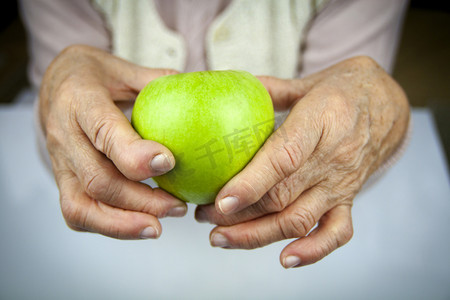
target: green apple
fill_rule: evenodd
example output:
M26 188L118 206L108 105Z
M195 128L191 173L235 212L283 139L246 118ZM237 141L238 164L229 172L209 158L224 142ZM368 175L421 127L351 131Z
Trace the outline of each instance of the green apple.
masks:
M150 82L139 94L134 105L131 120L135 129L143 138L161 143L171 150L176 160L176 166L169 173L153 178L159 186L180 199L197 204L206 204L213 203L217 194L227 181L244 168L263 144L274 128L274 111L270 96L260 81L248 72L229 70L227 71L204 71L164 76Z

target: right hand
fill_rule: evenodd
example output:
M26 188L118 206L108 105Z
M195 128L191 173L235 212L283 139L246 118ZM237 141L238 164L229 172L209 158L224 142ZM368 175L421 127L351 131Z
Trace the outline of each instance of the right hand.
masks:
M60 201L62 213L69 227L78 231L89 231L120 239L158 238L162 230L158 218L166 216L183 216L187 210L186 204L160 189L153 189L140 181L165 173L174 167L175 160L172 154L166 147L153 141L143 140L134 130L125 116L114 101L134 100L139 91L150 81L158 77L176 73L172 70L143 68L121 59L101 50L87 46L75 45L67 48L58 55L48 68L42 82L39 100L40 122L46 136L48 149L54 174L60 193Z

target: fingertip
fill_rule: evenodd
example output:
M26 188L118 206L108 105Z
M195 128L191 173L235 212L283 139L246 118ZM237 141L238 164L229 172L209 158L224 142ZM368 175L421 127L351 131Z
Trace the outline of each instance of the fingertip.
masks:
M185 205L183 206L179 206L173 207L167 212L166 216L173 217L182 217L186 215L187 211L187 206Z
M152 201L148 203L148 205L143 212L156 216L157 218L174 217L182 217L186 215L188 210L187 203L177 198L171 194L160 188L153 188L151 197Z
M145 79L145 84L141 86L143 88L148 84L154 80L158 79L158 78L167 76L179 74L180 73L178 70L172 69L167 69L161 68L159 69L146 69L149 71Z
M211 234L210 239L211 246L215 247L224 248L230 248L231 246L229 239L223 234L222 233L213 231Z
M228 182L225 185L219 192L215 201L215 208L218 213L224 216L228 216L236 213L259 201L264 194L268 189L267 185L270 185L267 180L262 179L262 174L259 169L255 169L252 160L240 173L236 175Z
M298 267L301 265L301 259L299 256L293 255L288 255L281 259L280 258L282 266L286 269L288 269Z
M173 169L175 165L175 160L172 154L164 153L159 153L152 158L150 162L150 167L152 170L154 175L155 174L161 173L162 174L167 172Z
M180 72L174 69L152 68L147 68L139 66L135 66L133 79L129 83L132 87L138 91L142 90L144 87L152 81L160 77L170 75L174 75Z
M140 239L155 239L159 238L160 234L160 231L156 228L153 226L148 226L143 229L140 234Z
M227 196L217 201L216 208L218 212L224 215L228 215L233 213L236 212L239 207L240 203L239 198L235 196Z
M208 215L201 206L198 206L196 209L195 214L195 218L197 222L202 223L210 223Z

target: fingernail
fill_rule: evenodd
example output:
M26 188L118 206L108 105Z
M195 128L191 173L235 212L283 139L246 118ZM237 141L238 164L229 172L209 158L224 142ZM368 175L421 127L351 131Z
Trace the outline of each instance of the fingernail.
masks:
M166 216L175 217L180 217L184 216L187 212L187 208L183 206L177 206L179 207L174 207L169 210L166 215Z
M223 214L227 214L231 213L238 208L239 204L239 201L237 197L231 196L229 196L219 200L218 205L220 210Z
M203 223L209 223L209 220L207 214L201 209L197 209L195 213L195 218L198 222Z
M291 268L292 268L299 265L301 262L300 258L298 256L290 255L286 257L285 257L283 261L283 265L286 269Z
M151 164L150 164L152 169L161 172L167 172L174 168L174 163L170 157L166 154L162 153L157 155L152 159Z
M215 247L220 247L225 248L223 247L228 247L230 246L228 241L226 237L223 235L219 233L214 233L211 238L211 245Z
M153 239L158 237L158 233L156 229L150 226L142 230L142 231L140 235L141 240L142 239L146 239L153 238Z

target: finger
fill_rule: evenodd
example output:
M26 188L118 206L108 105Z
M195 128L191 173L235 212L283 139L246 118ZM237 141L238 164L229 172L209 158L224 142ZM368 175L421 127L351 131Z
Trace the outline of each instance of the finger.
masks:
M283 79L275 77L269 76L257 76L258 78L263 84L270 95L275 109L279 111L290 109L292 107L312 89L314 85L315 85L324 78L324 73L320 72L300 79Z
M227 227L219 226L212 230L210 238L212 245L218 247L246 249L252 249L264 246L274 242L286 239L302 237L306 235L315 225L320 218L327 210L327 195L319 188L312 188L303 193L296 201L281 212L272 214L253 220L243 223Z
M116 101L127 100L134 100L140 91L148 84L155 79L163 76L172 75L179 73L178 71L170 69L157 69L145 68L125 61L121 61L119 66L111 68L109 80L105 80L104 85L109 89L112 99Z
M217 212L214 203L209 205L200 205L196 207L195 214L195 219L200 223L207 223L214 224L222 226L227 226L234 225L240 223L246 222L264 215L265 214L260 214L253 209L253 205L247 208L234 214L226 215Z
M318 112L309 106L302 101L295 106L282 126L273 133L251 161L241 172L234 177L221 189L216 198L216 209L221 213L227 215L237 212L257 202L274 186L281 181L288 177L302 166L309 158L316 148L320 140L322 132L322 128L319 122Z
M258 76L258 78L262 83L270 94L275 110L280 111L289 109L299 100L305 95L306 89L302 88L295 80L285 79L281 79L276 77L268 76Z
M351 213L351 206L347 205L341 205L332 209L321 218L318 227L306 237L296 240L285 247L280 256L280 263L286 268L298 267L314 263L318 261L349 241L353 235L353 231Z
M149 186L140 182L130 180L123 176L116 168L111 161L99 152L95 150L85 137L82 136L78 138L78 151L72 154L71 164L71 168L75 173L83 189L91 198L108 204L115 207L147 213L158 217L171 216L183 216L187 211L186 203L180 200L160 189L153 189Z
M302 98L324 79L333 75L336 67L344 66L346 63L345 61L320 71L299 79L282 79L270 76L257 76L266 88L271 97L276 110L285 110L291 107Z
M107 90L103 89L92 93L85 93L79 107L81 107L77 113L77 121L80 126L96 149L103 153L114 162L115 166L128 178L132 180L139 181L155 176L160 175L172 169L175 164L175 160L171 152L164 146L156 142L142 139L134 130L128 120L118 107L114 105Z
M74 57L83 58L80 64L89 60L87 67L91 69L86 74L97 74L99 69L107 76L101 76L101 81L109 90L114 100L134 100L138 92L142 89L151 81L159 77L178 73L178 71L171 69L165 69L159 68L155 69L142 67L97 48L85 45L74 45L66 48L71 54L67 57L73 60Z
M257 202L235 213L227 215L218 212L214 205L201 205L196 207L195 217L198 222L203 223L208 223L225 226L237 224L261 217L268 214L281 211L297 199L302 192L318 184L322 175L318 176L314 170L318 169L315 160L309 160L305 165L296 172L276 184Z
M156 217L141 212L129 211L113 207L98 201L94 200L84 193L76 177L67 174L59 177L58 183L60 190L61 199L60 200L62 213L69 227L78 231L86 231L99 233L103 235L115 238L124 239L158 238L162 231L161 226Z
M173 75L179 73L178 71L171 69L166 69L158 68L160 69L147 68L141 67L137 65L132 64L126 69L126 73L124 73L124 68L118 69L120 68L115 68L115 70L120 70L119 74L116 71L116 78L119 78L119 80L124 80L125 84L130 88L138 92L144 88L147 84L153 80L163 76Z

